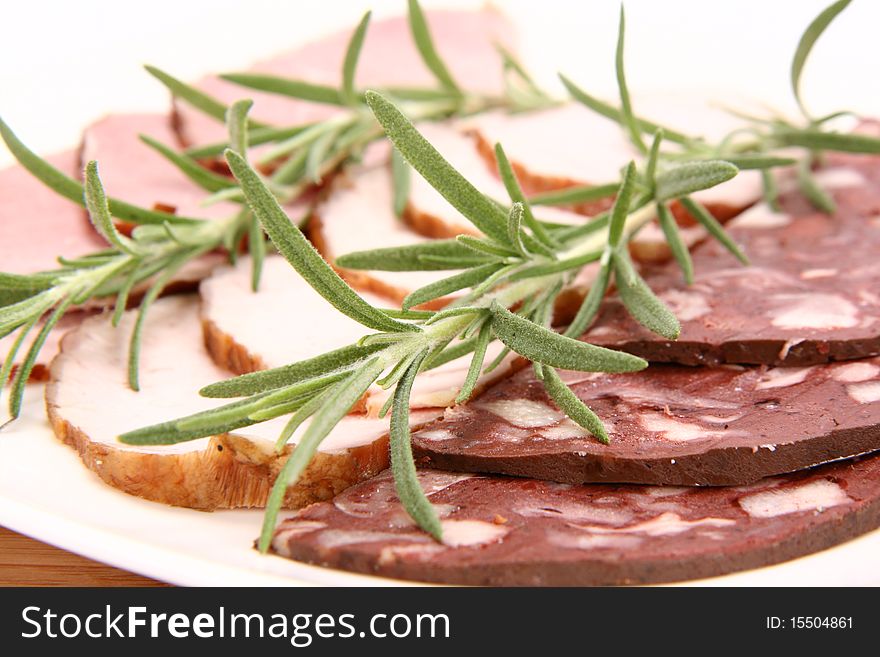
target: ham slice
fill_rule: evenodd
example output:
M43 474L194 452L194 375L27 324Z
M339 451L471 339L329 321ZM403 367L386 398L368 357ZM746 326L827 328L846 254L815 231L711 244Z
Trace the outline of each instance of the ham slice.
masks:
M353 343L371 331L340 313L312 289L298 273L280 256L266 258L259 292L253 293L250 283L250 261L245 257L236 267L223 267L202 283L201 294L203 301L202 314L206 346L217 364L236 373L244 373L290 364ZM415 380L410 405L414 408L443 408L453 404L467 373L470 357L465 356L422 374ZM374 386L366 394L361 408L374 417L393 391ZM508 375L515 366L515 358L507 358L502 365L482 377L477 386L478 391ZM296 327L306 321L308 329L294 335L266 327ZM363 294L365 300L378 307L389 307L388 303L370 294ZM490 346L485 363L489 363L500 353L501 345Z
M27 274L58 268L58 256L73 258L106 248L106 243L83 218L83 208L52 191L20 165L13 165L0 172L0 242L2 249L0 260L0 271L18 274ZM79 178L79 160L76 151L66 151L45 158L57 169L74 178Z
M284 458L275 454L273 444L285 420L281 418L226 434L167 446L131 446L116 440L120 433L214 407L224 401L200 397L198 388L227 376L203 350L197 299L187 295L158 300L148 316L142 349L141 392L133 392L126 383L127 345L135 314L127 313L117 330L113 329L106 317L90 318L64 339L61 354L53 361L46 396L48 416L58 437L75 448L86 465L109 484L129 494L164 503L208 510L212 509L262 506ZM348 486L376 473L388 465L387 422L353 415L340 422L322 444L319 453L299 482L288 489L284 506L294 509L334 495ZM436 413L413 413L412 422L417 425L436 417ZM306 427L300 427L291 440L289 452Z
M469 124L476 135L484 157L494 162L494 144L500 142L526 188L533 193L564 188L575 185L599 185L619 180L619 170L633 159L640 160L641 156L628 139L619 125L577 103L570 103L559 107L531 113L510 115L497 112L475 117ZM716 142L741 125L741 121L705 99L684 95L648 95L635 98L634 105L640 115L676 130ZM705 205L721 220L728 219L760 198L762 193L760 174L755 171L742 171L733 179L714 188L696 193L694 197ZM591 214L609 207L609 199L580 208ZM668 141L665 149L673 145Z
M502 64L492 43L501 42L511 47L513 29L505 17L495 10L486 9L479 11L432 11L426 13L436 48L458 83L464 87L490 94L503 91ZM406 17L372 21L368 30L357 67L357 84L363 88L381 86L437 86L433 76L425 67L413 43ZM275 57L257 63L251 68L252 72L295 78L336 86L340 84L343 58L352 30L345 30L312 42ZM254 99L253 118L270 124L294 125L327 119L339 113L339 108L260 92L233 84L210 75L197 82L195 86L227 104L244 97ZM227 134L220 123L184 103L176 103L175 110L181 140L188 145L200 145L224 140Z
M118 114L107 116L91 125L83 132L82 163L97 160L102 181L108 194L141 207L167 211L182 216L210 219L230 217L241 208L238 204L225 202L202 206L203 201L209 194L187 178L172 164L160 154L140 140L139 135L145 134L164 144L175 147L177 138L171 127L168 116L160 114Z

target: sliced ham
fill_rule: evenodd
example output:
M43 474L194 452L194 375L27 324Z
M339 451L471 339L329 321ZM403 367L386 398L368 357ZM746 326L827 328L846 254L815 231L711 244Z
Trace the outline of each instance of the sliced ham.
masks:
M125 492L158 502L207 510L211 509L261 506L284 459L274 452L274 442L285 420L281 418L223 435L167 446L133 446L118 442L118 434L217 406L223 401L199 396L198 388L229 376L204 351L197 299L185 295L159 300L151 310L145 328L141 359L141 392L128 388L126 370L128 340L135 315L128 312L117 329L112 328L106 316L89 319L64 339L61 354L53 361L46 396L48 416L58 437L75 448L87 466L109 484ZM330 496L388 466L387 422L354 415L342 420L321 445L317 456L298 483L288 489L284 505L292 509ZM420 424L436 416L430 412L413 414L412 423ZM305 428L301 427L291 440L288 454Z
M27 274L58 268L58 256L73 258L107 248L107 244L83 218L82 208L51 190L20 165L13 165L0 172L0 243L2 247L0 258L0 271L18 274ZM49 156L45 159L71 178L80 178L78 154L69 151Z
M236 373L244 373L290 364L354 343L370 330L343 315L313 290L297 272L280 256L266 258L259 292L254 293L251 288L250 262L246 257L235 267L223 267L201 284L201 295L203 300L202 317L208 349L218 364ZM443 408L453 404L466 375L470 359L466 356L424 373L417 378L411 396L411 407L416 408ZM373 386L365 396L362 409L374 417L393 391ZM479 390L510 373L515 359L507 358L504 364L483 377L478 384ZM365 293L364 298L376 307L390 307L389 302ZM500 347L495 347L487 354L486 363L490 363L500 352ZM289 328L278 332L278 326Z
M452 75L463 87L489 94L499 93L503 90L502 63L492 43L500 42L512 46L513 29L505 17L495 10L486 9L479 11L431 11L426 14L437 51L446 63ZM367 33L357 67L357 84L363 88L382 86L436 86L436 81L424 65L413 43L406 16L372 21ZM320 39L254 65L250 71L336 86L340 85L342 65L351 30L345 30ZM254 99L253 118L270 124L294 125L327 119L339 113L340 108L254 91L209 75L196 83L198 88L228 104L245 97ZM184 103L176 103L175 110L182 141L188 145L201 145L225 140L226 134L221 124Z
M533 477L567 483L607 482L670 485L744 485L768 476L799 470L829 461L880 450L880 359L793 368L693 367L656 365L636 374L617 374L560 372L575 394L604 420L611 443L605 446L569 419L552 402L530 367L490 388L467 405L448 410L445 417L413 435L414 454L426 466L465 472L485 472Z
M181 216L210 219L230 217L241 208L238 204L225 202L203 205L203 201L209 194L190 180L163 156L139 139L139 135L144 134L175 149L176 137L167 114L112 114L94 123L83 132L82 163L97 160L102 182L108 194L125 201L146 208L169 212Z
M732 220L727 231L750 258L751 266L743 267L713 239L693 251L695 282L687 288L675 264L644 268L645 280L679 317L683 329L678 341L669 341L650 333L631 319L616 296L606 300L595 323L583 338L591 342L630 351L650 360L691 365L729 363L807 365L830 361L868 357L880 354L880 266L876 255L880 250L880 225L876 218L880 209L880 158L846 158L815 174L836 200L837 212L831 216L815 211L797 190L780 195L782 213L774 213L762 202Z
M306 507L279 525L272 543L277 554L308 563L385 577L452 584L507 586L566 586L646 584L709 577L768 565L814 553L880 527L880 457L869 457L757 482L745 487L688 488L598 485L566 486L537 480L500 477L471 477L430 470L419 471L420 483L441 519L444 543L434 542L409 519L397 497L390 472L357 485L331 501Z
M570 103L556 108L525 114L489 113L475 118L469 123L478 139L480 151L490 162L494 162L494 144L500 142L525 186L532 192L550 191L576 185L600 185L619 180L619 170L630 161L643 159L618 124L577 103ZM650 95L636 98L634 104L639 115L690 135L702 136L712 144L743 124L740 120L704 99L683 95ZM705 205L721 220L726 220L762 197L761 175L755 171L742 171L733 179L714 188L696 193L694 197ZM580 209L590 214L608 208L611 200L602 200ZM675 148L668 141L664 148Z

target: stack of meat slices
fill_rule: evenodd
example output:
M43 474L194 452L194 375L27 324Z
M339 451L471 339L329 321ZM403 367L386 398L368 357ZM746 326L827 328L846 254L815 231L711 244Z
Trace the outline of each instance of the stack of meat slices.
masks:
M412 434L423 487L442 521L443 543L434 542L414 525L398 502L390 472L353 487L332 500L305 508L281 524L272 543L276 553L315 564L392 577L444 583L510 585L579 585L665 582L711 576L777 563L832 546L880 526L880 457L870 454L880 449L880 267L880 158L831 157L819 176L838 204L835 215L816 213L794 189L782 194L780 213L759 204L740 214L727 227L752 260L744 268L713 241L693 249L697 280L687 288L674 263L645 266L646 280L677 313L682 323L681 339L674 343L650 334L629 319L615 295L606 299L597 322L582 339L636 353L652 361L650 368L636 374L562 373L567 383L605 422L612 443L605 446L558 411L528 367L489 388L466 405L447 409L443 417Z
M127 378L127 350L135 312L127 312L118 328L112 328L108 314L73 314L54 332L33 378L48 379L46 398L49 418L58 437L74 447L88 467L113 487L153 501L205 510L263 506L278 471L308 424L302 426L280 453L273 445L284 424L280 420L173 446L133 447L118 442L119 433L216 407L224 400L203 398L197 391L206 384L237 374L298 361L356 341L369 330L341 315L321 298L278 256L267 257L259 293L250 292L250 261L243 257L236 267L219 266L225 259L213 253L183 270L169 292L193 291L201 281L201 295L170 296L155 303L148 316L141 353L140 391L131 391ZM239 210L233 203L202 204L206 193L179 173L174 166L142 140L140 134L171 147L200 138L224 139L223 126L210 126L198 115L179 107L175 121L158 114L111 115L85 130L79 161L73 152L50 159L68 176L78 177L86 161L97 160L107 193L132 203L172 214L210 219L227 217ZM79 207L55 196L17 166L2 173L4 196L0 199L11 257L2 269L22 273L54 268L56 255L77 256L105 247ZM375 417L390 393L375 386L323 442L314 462L286 495L285 506L293 509L327 498L389 467L387 421ZM501 89L502 64L490 36L503 37L507 23L497 12L431 12L438 49L455 60L457 53L470 53L453 67L467 87ZM385 67L388 51L412 49L411 61L418 62L406 21L396 18L374 23L363 49L358 81L362 86L431 84L431 74L420 65L407 69ZM260 65L322 82L335 83L350 33L346 31ZM419 383L414 392L412 421L414 428L439 417L457 394L468 367L466 359L445 364ZM376 211L371 232L387 245L393 244L395 229L401 234L399 244L427 240L390 215L390 177L386 177L387 145L376 150L389 201L375 197L368 173L358 201ZM311 104L258 93L261 118L276 114L289 124ZM25 198L27 215L57 240L42 241L45 253L11 247L31 238L19 229ZM371 285L359 285L370 302L379 307L396 307L407 291L380 285L371 297ZM201 82L201 88L232 100L242 95L242 89L212 78ZM340 206L325 217L347 217L345 195L339 192L324 207ZM511 371L514 359L510 359L478 384L481 389ZM287 208L294 221L303 217L302 207ZM287 326L298 335L293 341L276 327ZM104 310L113 300L98 300L92 310ZM3 353L14 338L8 336L1 345ZM486 65L471 67L473 56ZM288 70L291 60L304 69ZM424 283L410 279L413 288Z

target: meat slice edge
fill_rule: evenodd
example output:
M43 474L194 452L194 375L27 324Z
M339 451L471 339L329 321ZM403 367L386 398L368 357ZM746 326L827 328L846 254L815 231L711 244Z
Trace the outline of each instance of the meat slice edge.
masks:
M276 455L273 445L285 421L281 418L226 434L168 446L133 446L118 442L117 434L216 406L224 401L199 397L198 388L226 377L226 373L214 364L203 347L197 299L189 295L159 299L148 316L141 356L141 393L129 389L126 377L127 344L135 313L127 313L117 330L112 328L107 317L91 318L65 337L60 355L53 361L46 393L47 414L58 438L75 448L86 466L109 484L129 494L168 504L208 510L212 509L262 506L285 457L305 429L304 425L293 437L284 455ZM387 422L352 414L341 421L322 444L314 460L298 483L288 488L284 503L290 509L329 497L388 466ZM411 420L416 426L436 417L435 412L414 413Z

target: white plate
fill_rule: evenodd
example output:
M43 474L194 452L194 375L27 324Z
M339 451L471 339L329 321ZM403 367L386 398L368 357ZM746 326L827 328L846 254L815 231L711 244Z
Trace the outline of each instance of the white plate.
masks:
M45 418L41 387L30 386L23 416L0 433L0 525L84 556L163 581L181 585L246 586L335 585L344 586L405 584L394 580L358 575L300 564L273 556L260 556L252 547L260 528L262 514L258 511L226 511L209 513L165 506L124 494L108 486L82 465L75 451L56 440ZM753 586L880 585L880 530L814 555L775 566L691 583L699 585Z

